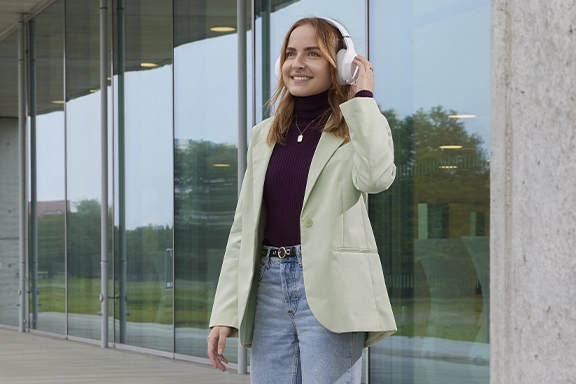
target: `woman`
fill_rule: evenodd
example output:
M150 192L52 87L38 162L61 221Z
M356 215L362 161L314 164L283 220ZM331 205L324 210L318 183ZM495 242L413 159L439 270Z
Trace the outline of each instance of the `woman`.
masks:
M306 18L298 21L291 27L284 40L279 61L278 89L269 103L277 105L276 115L253 128L248 154L247 168L223 263L210 323L211 330L208 340L208 355L214 367L225 370L226 359L223 354L227 337L239 336L242 346L251 346L251 382L256 383L360 383L362 349L379 341L396 330L373 234L365 207L366 193L377 193L388 188L394 179L393 145L389 126L372 97L374 82L372 66L366 58L354 54L350 63L338 62L337 51L354 49L344 28L335 21L321 18ZM358 67L356 82L343 78L338 69L351 64Z

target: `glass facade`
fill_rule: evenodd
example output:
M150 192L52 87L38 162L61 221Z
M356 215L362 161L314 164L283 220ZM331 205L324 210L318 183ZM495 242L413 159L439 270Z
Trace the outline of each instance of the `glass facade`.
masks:
M31 152L36 153L36 161L29 166L36 169L36 179L31 187L36 189L36 201L31 203L36 205L37 245L29 247L32 251L37 248L37 311L34 311L34 296L31 301L32 326L37 329L65 334L66 330L67 289L66 260L66 223L71 206L66 196L66 153L64 68L64 39L65 33L64 10L64 1L57 1L30 22L30 43L35 60L30 63L36 73L31 82L31 104L36 106L31 109L30 120L31 137L35 130L36 141L31 143ZM36 277L33 272L31 276L32 281Z
M370 56L376 72L376 100L389 121L395 141L395 161L398 168L397 177L390 190L369 199L369 211L380 250L390 297L398 326L396 334L372 348L370 356L370 382L403 383L489 383L488 307L489 301L489 71L490 2L400 1L371 2L369 13L381 22L370 23Z
M239 161L238 108L248 102L246 130L267 116L264 104L276 86L273 69L285 32L296 19L314 14L336 18L348 28L358 52L367 55L373 64L376 81L375 98L391 126L395 142L397 179L389 190L369 197L368 206L399 331L366 351L366 383L489 383L489 374L489 112L490 1L398 0L339 2L324 0L280 0L247 2L247 52L239 52L236 0L109 0L109 58L106 90L100 89L100 22L98 2L86 0L58 0L28 21L28 98L30 149L30 203L35 220L30 219L30 304L28 328L90 339L100 339L101 169L101 92L108 92L109 258L109 342L206 360L207 327L223 254L237 199ZM17 118L17 33L0 40L0 137L3 176L2 192L10 185L17 190L17 154L5 144L17 139L6 118ZM1 193L0 244L0 324L16 325L18 320L18 212L10 222L5 194ZM248 92L239 99L237 87L244 76L248 81ZM228 343L228 358L237 363L235 338ZM239 55L246 58L247 73L238 73Z

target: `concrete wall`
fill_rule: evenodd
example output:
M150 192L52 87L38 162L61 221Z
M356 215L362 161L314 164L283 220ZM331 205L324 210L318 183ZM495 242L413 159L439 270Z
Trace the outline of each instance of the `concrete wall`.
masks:
M491 97L491 302L491 383L576 383L576 0L492 0Z
M0 324L18 325L19 281L19 158L18 119L0 118L0 293Z

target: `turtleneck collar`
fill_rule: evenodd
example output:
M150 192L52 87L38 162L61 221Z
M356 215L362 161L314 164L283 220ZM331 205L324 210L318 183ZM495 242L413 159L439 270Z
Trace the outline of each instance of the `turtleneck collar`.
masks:
M313 119L317 117L331 107L330 106L328 100L328 96L329 90L325 91L325 92L311 96L301 97L295 96L295 112L298 117L304 120Z

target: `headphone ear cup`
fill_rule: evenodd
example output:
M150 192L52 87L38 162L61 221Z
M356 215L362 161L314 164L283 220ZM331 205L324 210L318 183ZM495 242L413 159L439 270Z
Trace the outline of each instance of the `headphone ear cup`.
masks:
M358 73L358 67L353 61L357 54L354 50L341 49L337 54L336 58L337 60L337 69L339 76L338 80L340 85L352 84L356 80Z
M281 76L281 72L280 63L281 62L280 57L278 57L275 64L274 71L276 79L279 80Z

